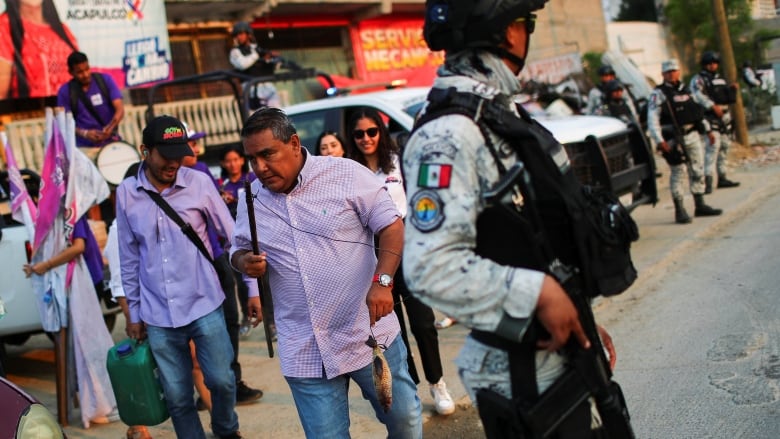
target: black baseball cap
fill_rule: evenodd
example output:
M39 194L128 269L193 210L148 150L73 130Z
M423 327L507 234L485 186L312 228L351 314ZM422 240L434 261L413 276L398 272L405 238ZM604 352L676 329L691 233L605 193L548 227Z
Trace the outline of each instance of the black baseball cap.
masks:
M142 138L143 144L150 149L157 149L162 156L167 159L179 159L185 156L195 156L188 144L187 130L180 120L172 116L167 115L163 115L155 118L144 128Z

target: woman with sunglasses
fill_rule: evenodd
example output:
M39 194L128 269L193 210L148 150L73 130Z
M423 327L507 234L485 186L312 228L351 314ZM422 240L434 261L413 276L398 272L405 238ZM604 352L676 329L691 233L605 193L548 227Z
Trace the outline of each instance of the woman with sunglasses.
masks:
M339 134L335 131L325 130L319 136L315 144L315 155L341 157L345 157L345 143Z
M407 347L407 361L410 374L416 383L420 382L411 351L403 315L402 308L406 310L411 331L417 343L426 379L429 383L436 410L440 415L448 415L454 412L455 406L443 379L443 372L438 343L438 332L434 325L435 319L433 310L412 296L406 285L403 275L403 267L399 266L393 281L393 293L396 313L401 327L401 335ZM377 111L371 108L364 107L357 110L352 116L348 125L351 140L348 156L369 168L381 180L402 216L406 217L407 203L399 157L399 149L391 137L383 119Z

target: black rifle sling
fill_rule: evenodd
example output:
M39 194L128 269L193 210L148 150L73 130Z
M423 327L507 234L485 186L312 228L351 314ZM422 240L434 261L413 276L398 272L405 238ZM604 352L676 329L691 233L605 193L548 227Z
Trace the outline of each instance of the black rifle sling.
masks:
M192 242L206 259L213 265L215 264L214 260L206 248L202 240L198 236L189 223L185 223L183 219L178 214L163 198L159 193L144 188L143 189L162 210L179 226L181 230Z
M99 115L91 102L86 95L81 85L76 79L69 80L69 90L71 109L75 119L77 113L78 103L79 99L83 104L97 122L104 126L108 125ZM96 73L91 74L91 79L97 84L102 98L111 105L112 109L115 108L112 101L102 74Z

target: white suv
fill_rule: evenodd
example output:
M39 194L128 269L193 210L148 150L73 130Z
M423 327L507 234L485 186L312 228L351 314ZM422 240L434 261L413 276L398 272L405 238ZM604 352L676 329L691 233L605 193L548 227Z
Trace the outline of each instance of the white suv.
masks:
M554 117L541 114L534 114L538 121L550 131L565 147L573 164L575 173L583 184L604 186L619 195L630 194L634 196L628 208L634 208L641 204L654 203L657 198L654 159L652 152L643 141L639 130L615 118L598 116L564 116ZM397 89L328 98L288 106L285 111L293 121L303 144L312 152L317 147L314 143L322 131L331 130L345 134L352 111L359 107L372 107L385 116L391 134L402 149L414 124L414 117L425 103L429 89L420 87Z

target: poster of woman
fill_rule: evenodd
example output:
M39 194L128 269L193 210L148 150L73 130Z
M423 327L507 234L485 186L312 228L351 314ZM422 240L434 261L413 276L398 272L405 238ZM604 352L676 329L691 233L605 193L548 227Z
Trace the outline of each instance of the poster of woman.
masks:
M78 47L76 39L68 26L61 21L53 0L5 0L5 11L0 16L0 99L50 96L55 94L60 86L70 79L66 62L67 56Z
M88 55L92 71L109 74L120 88L146 86L172 78L170 51L164 2L139 0L128 1L112 0L0 0L0 101L10 99L47 97L56 95L58 88L71 79L66 62L68 55L76 49Z

